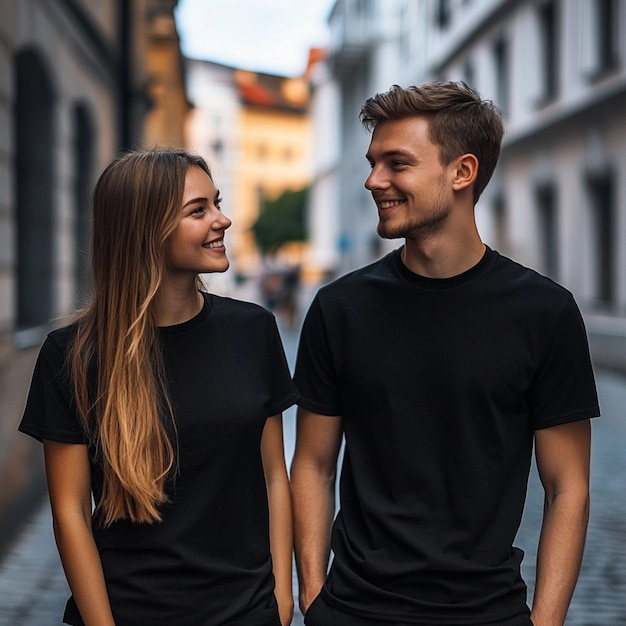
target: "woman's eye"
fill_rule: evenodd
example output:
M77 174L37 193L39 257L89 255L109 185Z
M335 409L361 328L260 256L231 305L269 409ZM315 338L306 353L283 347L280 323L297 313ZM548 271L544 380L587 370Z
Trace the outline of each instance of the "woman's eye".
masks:
M197 214L203 213L204 211L204 207L200 206L196 208L191 212L192 215Z

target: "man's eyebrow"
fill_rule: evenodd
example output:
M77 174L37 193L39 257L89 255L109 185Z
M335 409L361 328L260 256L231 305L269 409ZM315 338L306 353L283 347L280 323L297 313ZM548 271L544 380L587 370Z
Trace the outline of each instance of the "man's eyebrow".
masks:
M415 155L408 151L403 150L399 149L394 149L392 150L388 150L381 153L380 156L381 159L396 157L400 157L408 159L414 159ZM365 158L369 161L373 160L370 152L366 152Z

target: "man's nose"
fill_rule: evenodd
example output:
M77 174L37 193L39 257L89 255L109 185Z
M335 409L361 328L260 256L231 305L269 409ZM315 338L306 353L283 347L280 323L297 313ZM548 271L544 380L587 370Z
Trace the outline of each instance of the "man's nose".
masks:
M370 191L384 187L387 184L384 176L380 168L373 166L364 184L365 188Z

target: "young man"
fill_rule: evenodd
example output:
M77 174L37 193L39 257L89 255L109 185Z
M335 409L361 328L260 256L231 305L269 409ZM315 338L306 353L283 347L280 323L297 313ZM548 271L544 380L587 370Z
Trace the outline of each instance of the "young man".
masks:
M372 169L365 183L379 212L378 235L406 240L399 250L322 288L312 303L302 331L295 376L301 395L292 479L301 606L307 626L423 625L562 626L580 568L589 510L590 422L599 411L585 328L572 294L554 282L504 257L481 242L473 210L495 167L504 130L499 111L463 83L433 83L376 95L362 106L361 121L373 133L366 157ZM545 512L538 553L536 585L532 613L526 603L526 587L519 572L523 553L513 545L523 509L533 446L545 494ZM333 563L327 575L334 507L334 480L342 435L346 442L340 485L341 507L332 529Z

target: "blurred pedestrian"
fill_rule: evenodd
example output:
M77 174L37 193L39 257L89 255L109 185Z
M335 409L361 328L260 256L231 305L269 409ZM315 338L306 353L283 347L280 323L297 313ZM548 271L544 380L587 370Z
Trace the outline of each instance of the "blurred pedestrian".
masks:
M270 310L274 311L279 319L283 320L288 330L296 327L298 315L298 302L300 286L300 267L296 265L274 265L266 268L261 276L260 289L264 304Z
M365 101L360 118L372 135L366 157L372 169L365 183L378 210L380 237L404 239L404 245L376 262L321 288L308 311L301 335L295 377L301 396L292 476L296 556L300 581L300 602L307 626L369 626L397 624L521 626L562 626L579 572L589 511L590 418L600 414L583 320L571 293L554 282L500 255L480 241L473 208L495 169L504 130L499 110L463 83L432 83L405 89L396 86ZM513 545L523 511L533 445L546 497L539 551L532 614L520 570L523 553ZM343 434L346 442L341 479L341 508L332 528L335 466ZM334 557L328 575L327 566L331 544Z
M65 609L64 623L129 626L190 625L286 626L293 612L291 571L292 527L288 479L284 460L281 412L296 400L274 316L259 306L207 293L199 281L199 273L225 272L229 265L223 235L232 222L220 211L221 198L205 161L181 150L134 151L111 162L94 188L92 260L94 299L72 324L49 334L40 352L20 430L43 442L56 541L72 594Z

